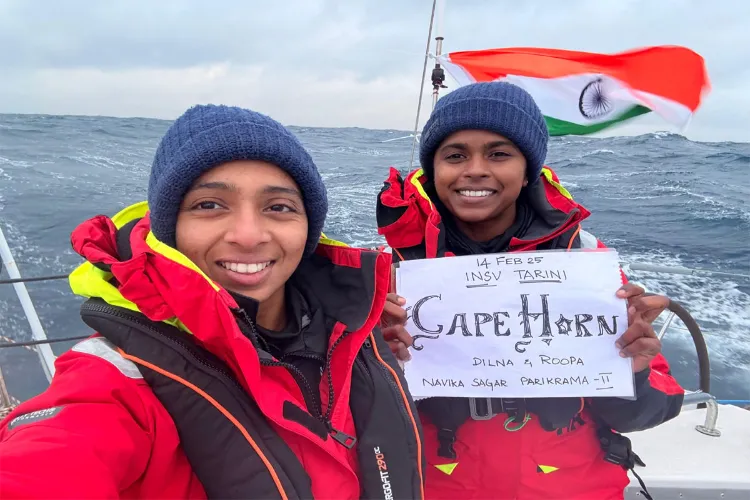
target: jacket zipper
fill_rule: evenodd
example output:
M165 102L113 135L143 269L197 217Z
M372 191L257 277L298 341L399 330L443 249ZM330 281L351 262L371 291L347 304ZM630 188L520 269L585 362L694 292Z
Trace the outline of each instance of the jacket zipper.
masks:
M304 374L297 368L291 364L280 361L276 361L260 359L260 363L264 366L277 366L286 368L298 382L300 389L304 394L305 400L313 402L314 407L310 409L310 413L324 424L329 434L335 441L349 449L353 447L357 441L356 437L347 434L333 427L331 420L334 398L334 389L331 377L331 371L330 362L336 348L339 344L350 332L346 332L341 336L337 340L329 350L325 361L324 370L327 376L329 392L329 398L327 408L324 414L313 391L313 390ZM249 327L254 338L258 340L259 336L254 323L244 309L240 308L236 310L239 314L242 321Z
M366 363L358 356L355 359L355 363L357 364L371 377L372 375L370 370ZM371 348L371 343L369 339L370 338L366 338L364 342L364 347L367 349Z

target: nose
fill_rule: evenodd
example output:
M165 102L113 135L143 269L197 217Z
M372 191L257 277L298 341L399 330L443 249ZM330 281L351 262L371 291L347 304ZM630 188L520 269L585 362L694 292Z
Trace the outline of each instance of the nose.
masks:
M251 249L261 244L271 241L271 234L269 230L267 217L266 219L253 207L244 207L234 211L231 215L228 221L228 226L225 236L225 241L236 245L246 249Z
M485 158L481 155L473 155L466 164L463 173L463 177L474 178L485 178L489 176L489 170Z

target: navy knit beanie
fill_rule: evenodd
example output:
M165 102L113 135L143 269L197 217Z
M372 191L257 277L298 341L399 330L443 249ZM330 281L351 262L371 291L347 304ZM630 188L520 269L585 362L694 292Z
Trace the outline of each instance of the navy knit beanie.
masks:
M484 130L494 132L511 140L522 151L527 163L527 173L529 184L533 184L539 177L545 161L549 135L543 115L529 93L517 86L506 82L483 82L460 87L439 99L429 119L423 129L420 142L420 163L428 178L432 178L434 167L434 155L441 143L450 135L460 130Z
M315 250L322 231L328 207L326 190L321 177L311 157L292 133L278 122L260 113L236 107L209 105L198 105L189 109L172 124L158 146L150 174L148 197L152 231L159 240L174 247L177 217L182 200L189 188L203 173L223 163L240 160L255 160L268 162L281 168L293 178L301 190L308 219L308 238L304 255L309 255Z

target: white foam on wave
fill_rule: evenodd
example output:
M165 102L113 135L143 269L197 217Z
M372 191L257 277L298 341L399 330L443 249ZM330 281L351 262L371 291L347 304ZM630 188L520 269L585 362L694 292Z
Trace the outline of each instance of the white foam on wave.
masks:
M617 171L612 171L608 172L604 171L590 171L584 174L571 173L567 172L565 173L565 177L581 181L596 180L604 180L610 182L617 181L618 179L639 176L645 176L652 177L653 174L658 174L661 172L648 172L633 170L621 170Z
M11 253L14 257L14 261L18 264L19 270L23 273L23 268L24 264L28 266L41 264L43 258L40 252L40 248L36 245L32 244L24 234L13 224L9 220L4 220L2 229L9 245Z
M584 157L589 156L601 154L615 154L615 151L608 149L596 149L596 150L589 152L588 152L583 155Z
M367 148L358 148L350 146L338 146L328 150L319 151L322 153L333 154L348 153L352 153L366 156L377 157L384 156L389 153L377 149Z
M693 215L706 220L717 220L738 217L745 221L750 222L750 210L743 209L737 206L729 204L721 199L696 192L682 186L670 184L671 185L658 186L654 187L656 192L675 196L686 196L690 198L685 202L688 204L693 204L697 205L697 209L691 211Z
M742 290L739 279L733 280L707 275L679 275L629 270L629 265L623 265L624 270L631 280L641 285L649 292L663 294L683 305L698 323L704 334L713 361L719 360L724 364L739 364L741 358L747 359L750 355L750 295ZM662 251L655 250L644 253L632 253L621 255L622 259L628 262L646 263L672 267L691 267L678 256L668 254ZM665 339L668 342L677 341L692 345L690 334L684 329L685 325L676 317ZM660 320L667 316L663 314Z
M29 166L31 165L29 162L21 160L14 160L4 157L0 156L0 165L7 164L5 165L10 165L12 167L24 168Z
M70 159L92 166L105 168L131 166L127 164L116 160L110 157L87 153L83 151L78 154L70 157Z
M654 138L661 139L666 138L672 136L676 136L682 137L678 134L675 134L671 132L665 131L659 131L647 134Z

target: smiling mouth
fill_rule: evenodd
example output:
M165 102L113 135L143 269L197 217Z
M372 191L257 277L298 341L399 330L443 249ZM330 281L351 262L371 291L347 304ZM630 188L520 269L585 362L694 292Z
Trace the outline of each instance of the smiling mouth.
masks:
M486 189L482 190L476 190L462 189L456 191L460 196L470 198L476 199L481 198L485 198L497 192L496 190L490 190Z
M244 274L249 275L258 273L262 271L272 264L273 264L273 261L262 262L258 263L254 263L224 262L223 261L218 263L221 267L239 274Z

